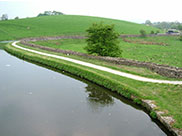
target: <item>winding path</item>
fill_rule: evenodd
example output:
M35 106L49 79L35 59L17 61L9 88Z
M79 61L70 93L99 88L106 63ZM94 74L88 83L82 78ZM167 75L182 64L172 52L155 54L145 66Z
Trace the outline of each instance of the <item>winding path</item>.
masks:
M16 41L12 43L12 47L13 46L20 49L34 53L41 55L42 55L55 58L68 61L71 62L85 66L96 69L107 72L117 75L128 78L139 81L146 82L156 83L171 84L182 84L182 81L175 81L161 80L153 79L139 76L123 72L115 70L105 67L89 63L81 61L78 60L65 57L51 54L45 53L38 51L22 47L17 45L16 43L20 42L18 41Z

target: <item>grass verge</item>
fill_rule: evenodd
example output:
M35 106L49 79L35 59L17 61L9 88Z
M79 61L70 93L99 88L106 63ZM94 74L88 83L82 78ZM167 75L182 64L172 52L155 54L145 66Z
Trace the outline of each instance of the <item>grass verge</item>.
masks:
M0 49L4 49L4 46L8 43L0 43Z

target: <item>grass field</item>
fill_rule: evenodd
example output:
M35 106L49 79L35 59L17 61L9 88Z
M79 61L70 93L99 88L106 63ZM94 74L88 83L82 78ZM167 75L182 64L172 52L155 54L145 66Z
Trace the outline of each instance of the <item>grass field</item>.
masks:
M17 39L28 37L51 36L62 35L83 35L85 34L85 30L93 23L98 22L103 22L107 24L115 24L116 28L117 31L121 34L139 34L139 31L142 29L146 30L147 33L150 33L152 29L155 33L158 29L152 27L134 23L129 22L125 21L109 19L105 18L93 17L84 16L70 15L61 15L59 16L48 16L31 18L21 19L16 20L0 21L0 41L4 40L8 40Z
M145 45L141 44L127 43L121 42L121 47L123 50L123 57L126 58L132 59L136 59L140 61L152 62L160 64L164 64L178 67L182 67L182 42L178 40L178 37L168 36L169 37L163 36L165 37L156 37L138 38L129 38L134 40L138 39L139 40L150 41L159 42L163 42L168 44L167 46L155 45Z
M152 62L160 64L164 64L172 66L181 67L182 67L182 42L178 40L178 37L168 36L169 37L164 36L163 37L159 37L133 38L128 38L131 40L147 41L158 42L163 42L169 45L165 46L159 45L148 45L136 43L129 43L125 42L122 40L120 40L120 46L123 51L122 55L121 57L129 59L137 60L141 61ZM70 50L85 53L84 46L85 48L86 44L85 40L75 39L60 39L60 40L40 41L34 42L34 43L45 46L66 50Z
M54 68L67 71L71 73L94 82L105 87L124 95L130 97L130 93L135 95L136 96L141 99L147 99L154 100L157 106L156 111L160 110L165 112L164 116L165 115L172 116L175 120L173 126L177 128L182 128L182 115L181 117L182 109L182 104L181 99L182 95L181 91L182 89L182 85L177 85L159 84L149 83L137 81L130 79L122 77L105 72L97 70L76 64L69 62L52 58L39 55L32 53L26 52L19 49L17 49L11 46L7 46L6 49L7 50L13 54L22 58L41 63Z

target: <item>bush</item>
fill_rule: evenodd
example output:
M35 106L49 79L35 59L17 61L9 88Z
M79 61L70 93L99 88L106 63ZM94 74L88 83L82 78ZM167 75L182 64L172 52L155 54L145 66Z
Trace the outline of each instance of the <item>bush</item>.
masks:
M152 111L151 110L150 115L153 119L156 119L157 117L157 115L155 111Z
M155 32L152 30L150 34L154 34Z
M141 37L146 37L146 31L142 29L141 31L140 29L140 33Z
M87 40L86 38L87 46L86 45L85 49L89 54L94 54L102 56L106 56L117 57L121 56L122 51L119 46L119 41L118 39L119 35L118 33L114 31L114 25L105 25L102 23L98 24L94 23L93 25L86 30L88 34L87 35Z

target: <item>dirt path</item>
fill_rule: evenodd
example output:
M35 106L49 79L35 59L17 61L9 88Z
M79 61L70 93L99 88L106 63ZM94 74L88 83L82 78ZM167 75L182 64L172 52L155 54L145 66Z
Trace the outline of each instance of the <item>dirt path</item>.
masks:
M12 47L13 46L20 49L34 53L41 55L42 55L55 58L68 61L71 62L81 65L96 69L107 72L117 75L128 78L139 81L146 82L156 83L171 84L182 84L182 81L175 81L161 80L153 79L139 76L123 72L122 72L115 70L105 67L89 63L81 61L74 59L69 58L56 55L45 53L38 51L22 47L17 45L16 43L20 42L18 41L16 41L12 43Z

